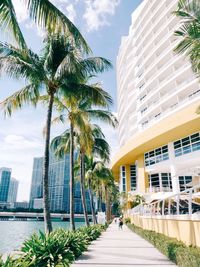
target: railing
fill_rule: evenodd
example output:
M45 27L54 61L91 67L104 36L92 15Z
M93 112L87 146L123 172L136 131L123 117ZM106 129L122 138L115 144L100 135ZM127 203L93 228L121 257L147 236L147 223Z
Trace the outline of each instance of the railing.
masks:
M131 215L135 215L137 214L141 216L164 218L167 219L174 218L183 219L196 219L200 220L200 203L194 201L199 198L200 198L200 185L194 187L181 192L176 194L172 194L172 195L149 204L141 204L134 208L129 211L130 216Z

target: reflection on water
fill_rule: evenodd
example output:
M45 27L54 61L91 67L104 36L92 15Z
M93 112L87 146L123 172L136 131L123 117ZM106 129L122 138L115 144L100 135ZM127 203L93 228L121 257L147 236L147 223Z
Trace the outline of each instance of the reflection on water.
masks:
M15 250L19 249L24 240L28 238L31 234L36 233L40 230L44 232L44 222L40 221L0 221L0 254L7 253L9 253ZM69 229L69 222L57 221L58 222L53 222L53 227L54 229L59 228ZM76 222L76 227L84 226L84 222Z

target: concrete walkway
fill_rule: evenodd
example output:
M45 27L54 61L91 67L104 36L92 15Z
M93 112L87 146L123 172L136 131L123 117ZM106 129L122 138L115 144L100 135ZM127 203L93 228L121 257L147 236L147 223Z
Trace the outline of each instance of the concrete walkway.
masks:
M162 254L155 248L149 243L131 231L124 225L123 230L119 230L117 224L116 226L113 222L109 227L107 231L103 233L101 237L90 245L87 252L86 252L73 264L70 266L77 267L115 267L137 266L142 267L152 266L170 267L172 266L177 266L171 262Z

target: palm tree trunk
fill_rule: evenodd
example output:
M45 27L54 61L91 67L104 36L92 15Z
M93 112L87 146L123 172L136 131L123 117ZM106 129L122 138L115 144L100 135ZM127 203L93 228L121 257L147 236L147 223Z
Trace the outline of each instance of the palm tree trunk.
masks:
M49 148L50 138L51 124L52 112L54 97L54 93L52 93L51 95L50 93L50 98L48 106L47 118L46 125L46 134L45 143L44 162L44 167L43 172L44 170L43 177L43 199L44 213L44 217L45 231L48 235L52 230L52 225L50 215L50 210L49 191Z
M87 210L86 204L85 189L85 172L84 163L85 165L84 161L85 157L84 153L81 153L81 161L80 166L81 164L80 168L81 166L80 170L81 169L80 179L81 191L81 195L83 210L85 221L86 226L89 226L90 225L89 222Z
M94 202L93 195L91 187L91 183L89 179L89 195L91 208L93 221L94 224L97 224L96 215L95 216Z
M70 128L70 227L73 232L75 229L74 211L74 131L72 122L71 121Z
M106 209L106 221L109 221L109 199L107 186L105 186L105 195Z
M99 209L98 207L99 212L102 212L102 192L100 188L99 191Z

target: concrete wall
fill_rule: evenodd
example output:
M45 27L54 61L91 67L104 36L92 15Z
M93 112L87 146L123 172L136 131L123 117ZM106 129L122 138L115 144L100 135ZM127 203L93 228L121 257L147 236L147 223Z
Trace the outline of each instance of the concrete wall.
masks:
M131 222L135 224L135 225L147 230L152 230L158 233L161 233L167 236L178 239L178 240L182 241L187 245L192 245L200 247L200 221L198 220L188 220L168 219L164 219L152 218L135 215L131 217Z

